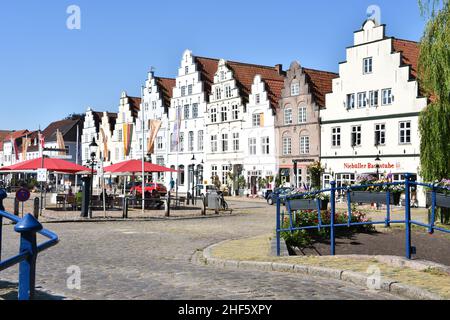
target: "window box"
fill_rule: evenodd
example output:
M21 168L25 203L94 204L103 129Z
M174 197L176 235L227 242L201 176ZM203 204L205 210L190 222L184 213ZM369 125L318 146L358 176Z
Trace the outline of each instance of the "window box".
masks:
M374 203L387 204L387 192L382 192L360 191L353 191L349 194L351 194L351 202L354 203ZM390 204L393 205L397 205L400 203L400 199L401 193L395 192L397 193L391 193L390 196Z
M294 200L289 200L289 203L291 211L306 210L317 210L318 208L317 200L315 199L292 199ZM321 210L327 210L329 202L329 200L319 200Z
M439 207L446 208L450 208L450 195L440 193L436 193L436 206ZM426 197L426 205L427 207L431 207L432 203L432 192L427 192Z

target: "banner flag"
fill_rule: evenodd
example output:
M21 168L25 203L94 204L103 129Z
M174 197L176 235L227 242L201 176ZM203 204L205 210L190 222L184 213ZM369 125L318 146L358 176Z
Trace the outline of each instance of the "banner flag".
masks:
M65 144L63 136L60 130L58 129L57 128L56 137L57 137L57 141L58 149L62 150L65 149ZM59 150L58 155L66 155L66 152L64 151L60 151Z
M162 121L158 120L149 120L149 124L150 132L149 137L147 141L148 142L147 147L147 151L149 154L153 154L154 152L154 144L158 133L161 127L162 123Z
M107 160L105 161L110 161L109 156L108 142L108 138L105 133L103 128L100 128L101 140L102 138L101 142L103 143L103 158Z

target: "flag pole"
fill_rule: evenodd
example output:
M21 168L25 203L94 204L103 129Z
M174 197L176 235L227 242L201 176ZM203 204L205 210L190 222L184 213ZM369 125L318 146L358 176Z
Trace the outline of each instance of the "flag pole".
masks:
M79 132L79 124L77 124L77 133L76 138L77 136L76 149L76 163L78 166L79 147L79 137L80 139ZM74 187L75 195L78 192L77 188L78 176L79 175L75 174L75 189Z
M142 133L142 214L146 213L145 212L145 160L145 151L144 147L145 143L145 131L144 133L145 125L145 110L143 101L144 97L144 86L142 86L141 89L141 106L142 126L141 125Z

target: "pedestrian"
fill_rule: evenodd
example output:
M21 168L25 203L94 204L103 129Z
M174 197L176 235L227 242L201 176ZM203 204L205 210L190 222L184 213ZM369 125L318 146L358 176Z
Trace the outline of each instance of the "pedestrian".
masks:
M175 186L175 182L173 178L173 176L170 181L170 190L173 190Z
M5 208L3 204L3 200L7 198L7 194L5 189L1 188L3 189L0 189L0 211L5 211Z

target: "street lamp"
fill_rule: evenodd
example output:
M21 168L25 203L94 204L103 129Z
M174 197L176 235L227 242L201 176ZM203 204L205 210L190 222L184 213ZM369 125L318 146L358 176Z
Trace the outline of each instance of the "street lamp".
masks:
M377 159L375 159L377 172L377 179L380 179L380 175L379 172L381 159L380 158L378 154L376 158Z
M91 144L89 146L90 155L91 159L87 161L89 165L90 163L91 169L91 177L90 186L89 205L89 218L92 218L92 205L93 189L94 169L94 168L96 164L96 160L95 162L98 146L93 136Z

